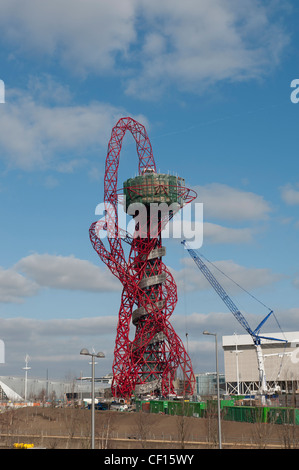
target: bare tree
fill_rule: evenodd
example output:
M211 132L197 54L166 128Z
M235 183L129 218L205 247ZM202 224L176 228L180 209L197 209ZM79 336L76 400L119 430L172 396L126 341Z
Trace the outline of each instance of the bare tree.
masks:
M218 414L217 407L214 401L208 399L207 404L206 412L205 414L206 418L205 425L206 423L206 428L207 440L209 444L209 447L217 447L218 445L218 420L217 422Z
M190 424L187 416L188 412L188 407L189 403L183 402L181 412L177 415L176 419L178 434L178 440L180 443L180 447L181 449L185 449L185 443L189 436L190 432Z
M1 424L1 433L7 434L6 439L6 443L4 443L8 446L11 445L14 433L17 432L16 413L16 409L12 408L6 411L0 415L1 417L0 426ZM9 437L9 434L11 434L12 438Z
M49 397L51 402L51 406L54 408L56 405L56 398L57 398L55 390L54 389L51 393L50 397Z
M43 403L43 405L45 404L46 400L46 389L44 388L42 388L37 396L37 399Z
M152 418L154 418L154 416L149 414L142 411L140 411L135 414L135 416L134 437L140 441L141 447L142 448L147 448L147 439L148 439L153 422Z
M107 449L111 448L111 433L113 432L115 423L115 414L108 412L103 412L98 415L100 423L97 426L97 430L96 434L99 438L99 447L102 449Z
M80 427L81 443L81 447L87 449L91 448L91 432L90 417L90 413L86 413L87 410L82 410L80 421Z
M80 428L80 419L79 419L77 410L74 408L64 408L63 411L64 411L63 416L65 424L65 426L68 436L68 438L66 446L68 448L71 444L74 437L78 432Z
M259 408L254 407L251 411L252 411L252 421L254 424L252 434L252 442L261 449L265 449L269 443L269 440L273 432L273 428L274 424L273 420L267 423L263 422L263 407Z
M291 408L284 410L284 414L282 414L282 422L279 426L279 434L281 439L283 443L284 448L287 449L298 448L299 444L299 431L295 423L295 410Z

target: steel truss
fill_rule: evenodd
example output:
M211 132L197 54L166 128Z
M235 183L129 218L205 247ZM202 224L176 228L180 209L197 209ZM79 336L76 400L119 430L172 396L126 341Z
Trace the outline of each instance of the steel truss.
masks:
M159 218L156 232L157 236L152 239L150 229L152 222L149 216L142 228L138 227L138 236L132 236L118 227L118 199L119 193L117 189L119 160L124 136L127 131L131 132L135 140L139 163L139 174L149 171L157 172L151 145L144 126L129 117L119 119L112 132L108 147L104 180L104 199L106 214L104 219L92 224L89 231L91 243L101 259L123 285L114 351L112 392L115 397L129 397L135 390L135 394L158 393L164 396L175 393L173 382L181 370L183 378L183 394L193 394L195 382L191 361L180 338L175 332L169 320L177 302L177 289L174 279L162 260L166 250L162 245L161 231L174 214L171 212ZM192 201L197 195L184 187L182 195L185 204ZM106 249L99 233L106 230L109 247ZM136 328L134 340L129 339L131 322ZM129 244L129 254L127 260L124 251L124 244Z
M246 382L240 381L239 384L236 382L226 382L226 393L234 395L238 394L243 395L254 395L260 393L260 381L250 381ZM279 392L287 393L291 393L299 389L299 380L282 380L278 379L280 380L267 381L267 386L269 391L269 394Z

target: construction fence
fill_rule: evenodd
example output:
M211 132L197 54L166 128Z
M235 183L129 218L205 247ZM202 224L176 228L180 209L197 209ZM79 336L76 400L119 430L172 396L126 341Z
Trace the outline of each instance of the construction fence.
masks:
M290 424L299 425L299 409L290 407L251 406L236 405L234 400L221 400L221 419L231 421L255 423ZM204 418L217 413L217 400L209 400L205 402L174 401L156 400L147 400L149 401L136 400L136 411L141 411L151 413L160 413L172 415L182 415L192 417Z

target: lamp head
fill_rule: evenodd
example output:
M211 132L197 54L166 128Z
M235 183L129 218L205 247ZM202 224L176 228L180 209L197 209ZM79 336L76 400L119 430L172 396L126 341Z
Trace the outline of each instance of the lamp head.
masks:
M80 355L89 355L89 351L85 348L83 348L82 350L81 348Z

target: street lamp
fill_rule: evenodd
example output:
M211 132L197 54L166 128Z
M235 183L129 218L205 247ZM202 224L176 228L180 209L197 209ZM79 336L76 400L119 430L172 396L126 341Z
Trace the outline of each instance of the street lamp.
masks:
M215 341L216 359L216 366L217 386L217 404L218 424L218 437L219 449L223 448L222 447L221 430L221 424L220 403L220 396L219 377L218 356L218 349L217 334L215 333L211 333L205 330L203 333L205 335L210 335L215 337Z
M80 355L82 355L91 356L92 360L92 399L91 408L92 406L91 413L91 448L94 449L95 447L95 387L94 383L95 377L95 357L100 358L105 358L105 356L103 352L98 352L97 354L93 353L91 353L85 348L84 348L80 351Z

